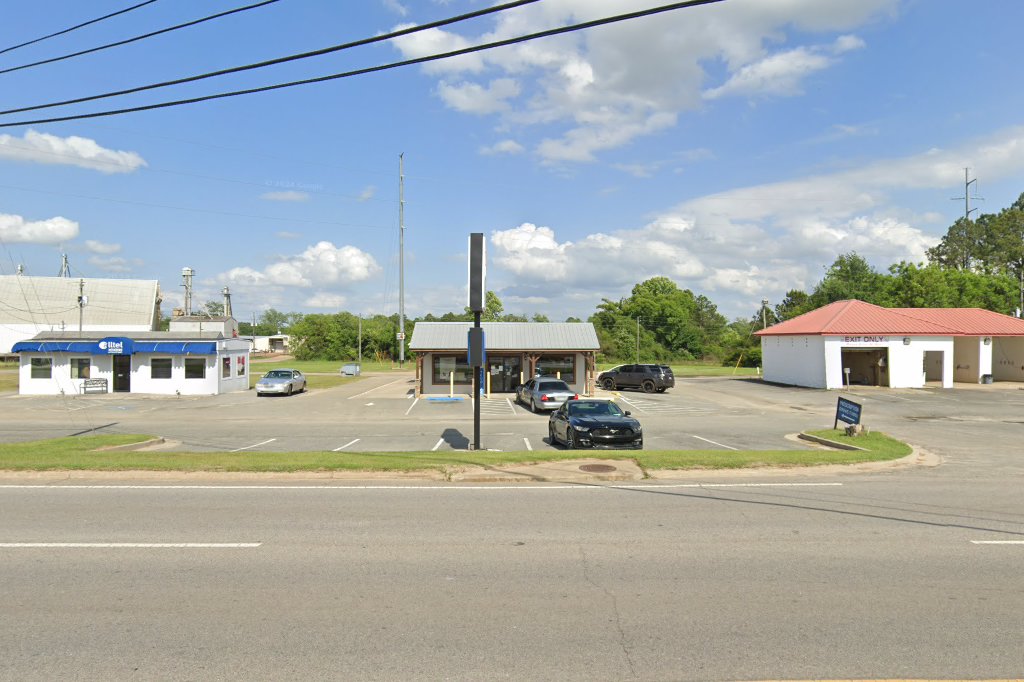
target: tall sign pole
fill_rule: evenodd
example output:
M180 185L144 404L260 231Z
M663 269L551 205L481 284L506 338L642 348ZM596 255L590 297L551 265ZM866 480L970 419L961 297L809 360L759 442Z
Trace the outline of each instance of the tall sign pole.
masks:
M469 237L468 307L474 314L474 326L468 332L468 364L473 368L474 433L473 450L480 450L480 413L481 369L485 364L485 341L481 323L481 315L486 303L486 262L484 233L471 233Z
M399 349L399 360L400 368L404 367L405 351L405 324L404 301L404 179L404 153L399 155L400 165L399 209L399 327L398 339Z

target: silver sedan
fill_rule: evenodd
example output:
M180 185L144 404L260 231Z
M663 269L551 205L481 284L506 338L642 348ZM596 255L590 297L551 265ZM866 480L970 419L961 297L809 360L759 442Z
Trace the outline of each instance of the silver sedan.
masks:
M306 379L300 371L289 369L276 369L268 372L256 383L256 393L258 397L267 394L277 394L290 395L297 392L303 392L306 388Z
M528 406L534 413L543 410L554 410L560 407L566 400L578 398L578 396L564 381L556 379L543 377L537 377L530 380L516 388L516 401Z

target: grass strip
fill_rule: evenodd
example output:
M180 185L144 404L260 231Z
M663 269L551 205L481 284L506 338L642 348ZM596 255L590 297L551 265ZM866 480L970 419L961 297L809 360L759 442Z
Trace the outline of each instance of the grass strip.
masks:
M272 472L339 471L403 472L429 470L445 471L476 466L484 467L590 458L632 460L644 469L728 469L762 467L785 467L847 464L896 459L911 453L910 446L876 432L851 439L866 451L831 451L818 448L802 450L732 451L712 450L616 451L564 450L495 452L478 451L374 453L352 452L168 452L106 451L101 448L145 441L149 435L98 435L8 444L0 444L0 469L20 471L73 470L118 471L139 470L197 472ZM824 430L811 433L834 440L849 438L840 431Z

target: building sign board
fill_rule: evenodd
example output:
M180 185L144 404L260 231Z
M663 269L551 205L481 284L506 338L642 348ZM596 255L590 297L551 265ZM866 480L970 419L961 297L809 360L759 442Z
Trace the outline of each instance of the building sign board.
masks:
M845 336L841 337L843 343L848 345L865 344L885 344L889 343L889 336L859 335L857 336Z
M837 408L835 420L833 429L835 429L840 421L850 425L860 424L862 408L861 404L839 397L837 403Z
M100 355L131 355L133 352L133 343L132 339L121 337L108 337L101 340L96 344Z

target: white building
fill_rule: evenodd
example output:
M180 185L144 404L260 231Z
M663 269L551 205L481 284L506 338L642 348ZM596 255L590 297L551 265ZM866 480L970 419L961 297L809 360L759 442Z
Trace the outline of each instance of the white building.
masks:
M157 280L147 280L40 277L20 275L0 276L0 355L10 354L15 343L32 338L41 332L106 332L112 335L157 330L160 317L160 292ZM84 305L79 305L79 295L85 297Z
M140 332L122 336L107 336L101 333L56 332L38 334L33 340L16 343L13 350L20 355L19 393L25 395L51 395L99 392L169 395L212 395L249 389L249 342L243 339L226 337L219 331L188 333L170 332Z
M896 388L917 388L932 383L948 388L957 383L989 383L993 381L1024 381L1024 320L976 308L964 309L884 308L856 300L836 302L757 332L761 339L763 374L765 380L784 384L831 389L852 385L886 386Z

